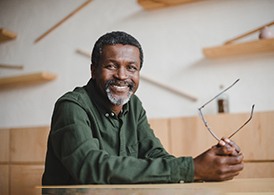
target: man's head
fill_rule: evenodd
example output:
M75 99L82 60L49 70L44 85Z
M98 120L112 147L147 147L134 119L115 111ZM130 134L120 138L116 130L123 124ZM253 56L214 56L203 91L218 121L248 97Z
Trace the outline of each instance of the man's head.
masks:
M141 47L139 43L135 38L128 34L123 32L111 32L113 33L108 33L99 38L94 47L92 54L92 64L91 66L92 78L95 82L97 87L102 95L108 99L112 106L118 106L119 108L123 105L129 101L130 97L134 94L138 87L139 83L139 74L143 60L143 53Z
M124 32L119 31L115 31L113 32L107 33L99 38L96 42L93 48L91 58L91 63L95 66L97 65L101 57L102 53L103 47L107 45L113 45L118 44L127 45L131 45L136 47L139 49L140 57L140 64L142 68L143 63L143 59L144 57L142 48L139 42L132 36Z

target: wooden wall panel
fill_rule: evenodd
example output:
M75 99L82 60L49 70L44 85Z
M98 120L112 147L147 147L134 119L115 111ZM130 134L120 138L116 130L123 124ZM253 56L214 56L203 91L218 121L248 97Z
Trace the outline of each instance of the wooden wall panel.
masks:
M12 163L21 162L40 162L40 163L44 162L45 158L47 142L47 139L49 131L49 127L38 127L36 128L19 128L11 129L10 133L11 139L11 154L10 152L11 158L10 156L11 160Z
M0 163L3 162L9 162L9 148L10 140L9 133L9 129L0 129Z
M36 188L36 186L41 186L41 180L44 168L44 166L42 165L11 165L10 174L11 181L10 186L10 195L26 194L27 195L36 195L41 194L41 190Z
M216 144L216 142L203 126L202 122L201 121L198 117L186 117L182 118L174 118L170 119L171 144L171 151L173 155L178 156L192 156L194 157L201 153L212 146L212 145Z
M231 138L240 146L245 158L243 159L246 161L244 170L239 177L274 177L274 151L272 145L274 138L274 112L259 112L254 114L253 119L245 127ZM169 119L170 147L170 153L176 156L190 156L195 157L217 143L217 141L213 138L204 125L201 119L197 116L193 117L187 117L173 118ZM245 122L249 117L249 113L244 113L240 114L225 114L209 115L205 116L209 126L219 137L228 136ZM155 123L162 123L155 119L154 122L154 127L156 128L159 126Z
M31 128L22 128L4 129L0 130L0 194L28 194L32 195L36 194L40 194L40 190L36 189L35 186L41 185L41 179L44 167L44 163L47 143L47 139L49 131L49 127L36 127ZM250 177L274 177L274 152L272 145L274 138L274 112L259 112L254 114L252 121L243 129L237 134L233 138L241 148L248 163L245 163L245 170L237 177L241 178ZM150 119L149 122L156 135L161 141L167 151L176 156L196 156L217 143L217 142L207 130L198 115L193 117L187 117L159 119ZM209 125L219 137L226 136L243 124L249 116L248 112L241 114L226 114L210 115L206 116ZM255 160L261 162L251 162Z
M155 134L160 140L164 147L168 152L171 152L170 138L169 125L169 119L150 119L149 122Z
M262 162L258 163L244 163L244 170L236 177L239 178L273 178L274 176L274 162L267 162L261 163Z
M9 193L9 165L0 165L0 194L3 195L8 195Z
M246 160L274 160L274 151L272 148L274 137L274 112L259 112L254 114L253 119L242 129L235 135L231 138L240 146ZM243 114L223 114L208 116L208 123L217 134L221 137L222 135L229 136L231 132L235 130L243 124L249 117L248 112Z
M274 151L271 146L274 139L274 112L261 112L257 113L254 113L254 116L250 123L241 130L235 135L232 138L241 148L246 160L274 160ZM213 145L217 143L217 142L211 135L205 127L199 117L186 117L182 118L176 118L170 119L171 145L171 151L175 156L188 155L195 156ZM247 112L243 114L222 114L206 116L205 117L208 122L208 124L211 128L219 137L228 136L248 119L249 115Z

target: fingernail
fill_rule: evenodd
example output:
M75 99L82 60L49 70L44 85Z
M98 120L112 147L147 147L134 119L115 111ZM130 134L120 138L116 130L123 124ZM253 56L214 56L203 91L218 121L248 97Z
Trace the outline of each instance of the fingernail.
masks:
M224 138L225 142L230 143L231 142L230 139L226 138L225 139Z
M220 140L219 143L219 145L224 146L227 144L222 140Z

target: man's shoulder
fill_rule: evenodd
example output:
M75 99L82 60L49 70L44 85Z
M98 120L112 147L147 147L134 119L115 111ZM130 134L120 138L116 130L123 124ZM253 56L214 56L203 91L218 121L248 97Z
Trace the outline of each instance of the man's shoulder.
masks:
M72 91L67 92L58 99L58 102L63 101L71 101L79 103L88 101L89 99L89 97L87 92L84 87L77 87Z
M137 95L133 95L130 100L129 103L129 108L130 110L134 110L135 114L138 114L136 115L143 113L145 110L144 109L141 101Z

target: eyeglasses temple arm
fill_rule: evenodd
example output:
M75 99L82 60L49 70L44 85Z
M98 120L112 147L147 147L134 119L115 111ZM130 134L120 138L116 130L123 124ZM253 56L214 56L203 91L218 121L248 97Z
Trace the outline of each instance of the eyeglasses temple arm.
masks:
M251 113L249 118L241 127L231 134L228 138L231 138L233 136L247 124L252 118L255 105L254 103L252 106Z
M219 96L225 92L237 83L240 79L237 79L235 82L225 89L211 99L202 106L199 108L201 109L211 102Z
M211 130L208 125L206 120L205 119L201 110L203 107L203 106L198 109L200 114L200 116L205 126L214 138L219 142L220 141L220 137L219 139L218 136L212 131Z

